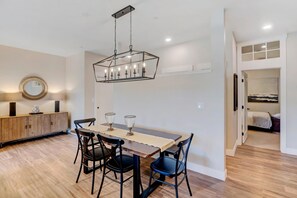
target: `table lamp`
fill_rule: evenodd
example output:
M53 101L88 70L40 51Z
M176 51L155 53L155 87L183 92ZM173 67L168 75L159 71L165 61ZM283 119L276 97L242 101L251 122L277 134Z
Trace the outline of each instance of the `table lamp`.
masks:
M50 99L55 101L55 105L54 106L55 112L60 112L60 102L61 100L65 100L66 96L65 92L59 92L55 93L51 93L50 95Z
M19 92L15 93L1 93L0 100L2 101L9 102L9 116L16 116L16 101L18 101L22 99L22 94Z

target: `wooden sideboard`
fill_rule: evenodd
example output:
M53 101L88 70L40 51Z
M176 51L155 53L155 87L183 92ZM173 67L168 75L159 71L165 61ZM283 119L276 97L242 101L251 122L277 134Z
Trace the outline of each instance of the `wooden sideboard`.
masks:
M54 133L66 131L68 127L68 112L59 112L57 113L50 113L30 115L30 114L23 115L11 116L0 117L0 147L2 147L3 143L24 139L32 138L37 137L53 134Z

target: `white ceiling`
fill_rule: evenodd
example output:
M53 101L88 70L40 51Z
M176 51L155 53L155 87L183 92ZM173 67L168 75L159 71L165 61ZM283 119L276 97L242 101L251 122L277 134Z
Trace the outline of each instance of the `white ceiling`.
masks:
M111 14L130 4L136 8L133 14L133 43L136 49L152 49L159 48L169 45L164 42L165 37L169 36L173 39L170 45L196 39L201 39L209 37L210 17L216 8L222 6L226 8L226 21L234 32L238 42L274 36L297 31L297 0L291 0L145 0L48 0L0 0L0 44L64 56L68 56L86 50L108 55L113 53L113 42L114 20ZM120 51L128 49L129 29L129 16L118 19L118 39ZM267 23L273 24L272 30L264 31L260 28Z

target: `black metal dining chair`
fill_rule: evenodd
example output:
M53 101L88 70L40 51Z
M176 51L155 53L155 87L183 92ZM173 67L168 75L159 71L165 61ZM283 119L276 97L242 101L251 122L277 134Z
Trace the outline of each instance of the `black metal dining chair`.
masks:
M78 129L75 129L78 136L80 148L81 148L81 162L79 172L76 181L76 183L78 183L81 172L83 166L89 168L87 169L91 168L93 173L92 178L92 186L91 193L92 195L94 191L95 171L98 167L102 167L101 166L101 161L106 157L107 159L112 154L112 150L109 149L102 145L95 147L94 140L95 134L92 132L86 129L82 128ZM91 167L89 167L88 163L85 163L85 160L93 162ZM96 161L100 161L100 165L98 166L97 167L95 163Z
M187 159L190 146L192 141L193 135L193 133L191 133L190 137L186 139L179 142L177 146L178 149L177 152L171 153L175 156L173 158L165 155L160 157L151 163L150 167L151 169L149 184L150 187L151 185L153 180L172 186L175 188L176 196L176 198L178 198L178 187L186 178L187 185L189 192L190 196L192 196L192 192L191 191L187 173ZM157 174L173 178L173 176L175 181L174 184L164 181L159 180L154 176ZM178 182L178 176L180 175L183 174L183 178Z
M75 120L74 122L75 126L76 129L80 128L84 128L84 126L82 125L86 124L88 126L95 125L96 118L88 118L86 119ZM79 142L79 141L78 139L78 143L76 155L73 163L75 164L78 156L79 152L81 149Z
M110 151L103 150L104 162L103 172L102 179L99 191L97 197L98 198L100 195L103 186L104 180L105 176L106 177L115 182L120 184L120 197L122 198L123 194L123 183L127 181L134 176L132 175L125 179L123 178L123 174L132 170L133 170L134 166L133 161L133 157L122 153L122 144L123 146L124 142L122 139L103 136L99 134L97 134L98 139L102 148L103 148L107 145L108 145L112 146L114 150L112 151L118 151L113 155L109 154ZM114 179L110 177L109 177L108 173L112 171L120 174L120 180ZM142 184L140 180L140 186L143 192L143 190ZM109 158L105 156L107 156L112 156ZM108 169L107 171L105 170Z

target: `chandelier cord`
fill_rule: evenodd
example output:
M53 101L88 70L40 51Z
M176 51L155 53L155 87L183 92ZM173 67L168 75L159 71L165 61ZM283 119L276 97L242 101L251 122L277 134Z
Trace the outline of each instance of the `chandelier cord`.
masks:
M116 41L117 43L116 36L117 36L116 33L117 29L116 24L116 17L115 19L115 23L114 32L115 30L114 37L114 44L115 42L114 51L115 56L117 53L117 46Z
M132 12L130 12L130 43L129 48L131 52L133 47L132 42Z

